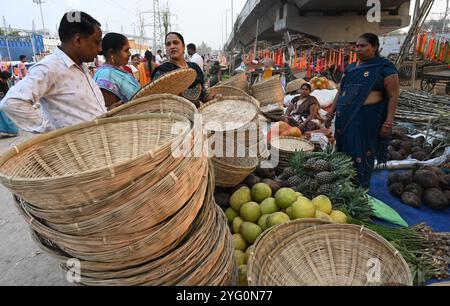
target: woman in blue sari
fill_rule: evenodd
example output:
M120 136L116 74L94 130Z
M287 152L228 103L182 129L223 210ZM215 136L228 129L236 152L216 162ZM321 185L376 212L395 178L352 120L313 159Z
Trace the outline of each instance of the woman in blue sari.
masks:
M109 110L130 101L135 94L141 89L139 82L135 79L133 75L121 68L128 64L131 56L129 43L126 37L117 33L109 33L103 38L102 45L102 54L105 58L106 63L98 69L94 77L95 81L101 90L105 100L106 106Z
M398 102L400 85L399 84L398 71L392 63L379 55L379 39L375 34L367 33L361 36L356 45L359 61L347 67L337 96L330 111L327 116L326 127L329 128L335 118L337 150L353 158L357 172L358 184L364 188L370 188L370 182L376 159L380 162L386 162L388 142L391 134Z
M19 131L15 124L2 112L0 112L0 137L13 137L17 136ZM4 97L12 86L10 79L12 75L7 71L1 71L0 76L0 101Z

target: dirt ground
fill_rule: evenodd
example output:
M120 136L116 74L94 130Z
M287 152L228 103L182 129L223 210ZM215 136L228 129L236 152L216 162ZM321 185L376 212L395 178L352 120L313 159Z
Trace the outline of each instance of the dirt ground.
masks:
M67 281L64 273L59 267L57 261L40 251L39 247L35 244L31 237L28 225L20 215L14 206L10 192L0 185L0 286L66 286L70 285ZM0 139L0 154L9 149L13 145L19 143L31 137L32 135L24 133L15 138Z

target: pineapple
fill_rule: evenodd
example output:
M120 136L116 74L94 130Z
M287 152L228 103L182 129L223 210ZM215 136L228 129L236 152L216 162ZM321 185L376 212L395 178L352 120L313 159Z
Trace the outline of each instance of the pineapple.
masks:
M285 168L283 172L280 176L281 181L282 180L286 180L296 175L295 171L293 170L295 169L288 167L290 168Z
M316 178L318 182L322 187L322 185L331 184L334 180L334 175L330 172L321 172L316 175Z
M314 158L309 159L304 165L304 168L307 170L311 170L313 169L316 162L316 159Z
M296 176L293 176L289 178L286 182L286 186L289 187L294 187L300 185L303 181L300 177Z
M331 165L328 161L322 160L316 160L313 166L313 171L317 173L330 171L331 169Z
M325 185L323 185L318 188L317 193L319 195L328 195L333 193L335 189L333 185L327 184Z

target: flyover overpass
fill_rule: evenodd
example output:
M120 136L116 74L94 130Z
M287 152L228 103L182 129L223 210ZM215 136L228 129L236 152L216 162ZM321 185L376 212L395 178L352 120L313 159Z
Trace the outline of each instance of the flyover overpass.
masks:
M410 11L410 0L381 0L381 22L370 23L367 19L367 12L373 7L368 5L368 0L248 0L237 20L237 35L231 34L227 43L227 47L237 44L244 46L250 46L255 40L258 25L258 40L270 41L275 43L282 42L285 32L306 34L326 42L351 42L356 40L358 36L366 32L372 32L376 34L384 34L410 25L411 20Z

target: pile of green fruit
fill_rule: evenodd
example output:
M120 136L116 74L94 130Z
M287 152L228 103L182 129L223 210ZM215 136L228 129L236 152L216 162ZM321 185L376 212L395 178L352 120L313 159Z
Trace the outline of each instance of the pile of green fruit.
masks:
M305 197L301 193L289 188L281 188L274 195L270 185L263 183L257 183L251 188L244 186L234 192L230 199L230 206L226 211L227 218L233 234L233 239L236 265L239 267L239 273L240 285L246 285L247 281L247 265L249 257L254 248L254 244L263 232L275 226L283 224L292 220L310 218L315 218L337 223L343 224L347 223L347 215L340 211L333 210L333 206L331 201L328 197L321 195L311 200Z

